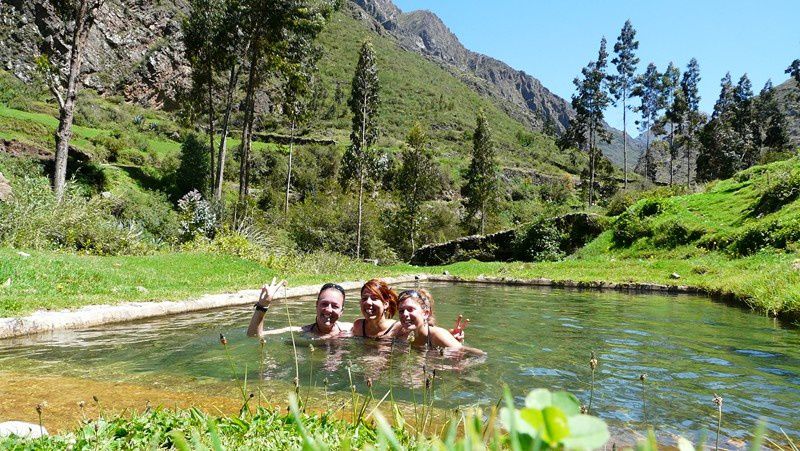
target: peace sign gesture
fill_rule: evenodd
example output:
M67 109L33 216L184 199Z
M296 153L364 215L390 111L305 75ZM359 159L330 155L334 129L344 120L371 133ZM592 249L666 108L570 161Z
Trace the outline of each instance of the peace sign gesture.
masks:
M263 307L268 307L280 288L287 285L286 279L276 283L277 278L274 276L271 282L272 283L263 285L257 304Z
M464 339L464 332L465 328L469 325L470 321L469 319L464 320L463 315L459 315L456 322L455 327L450 331L454 338L459 341L463 343Z

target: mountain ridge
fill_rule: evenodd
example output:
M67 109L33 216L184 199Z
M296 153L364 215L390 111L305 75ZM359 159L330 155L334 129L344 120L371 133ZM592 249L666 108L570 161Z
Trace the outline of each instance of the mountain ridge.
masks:
M499 104L509 115L536 130L553 132L559 134L566 130L570 118L574 117L574 112L569 102L547 89L539 80L523 71L515 69L501 60L467 49L438 16L429 10L416 10L405 13L390 0L351 0L374 20L373 26L395 37L404 49L418 53L437 62L462 81L478 92L499 100ZM602 152L616 165L622 166L623 132L605 124L612 135L612 143L601 143ZM628 158L630 170L644 149L628 134Z

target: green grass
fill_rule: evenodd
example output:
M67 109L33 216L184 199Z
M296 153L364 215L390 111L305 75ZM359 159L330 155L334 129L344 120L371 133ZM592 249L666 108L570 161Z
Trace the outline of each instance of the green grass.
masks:
M407 265L380 267L358 263L339 257L331 257L331 261L316 267L312 262L292 261L293 269L285 269L279 260L271 267L235 257L203 253L181 252L141 256L97 257L45 251L29 251L30 257L20 257L14 249L0 248L0 283L11 278L11 285L0 289L0 317L20 316L38 309L76 308L90 304L187 299L201 295L256 287L275 276L287 278L292 285L299 285L423 273L441 274L445 270L456 276L471 280L481 275L522 279L547 278L560 281L593 282L603 281L620 283L639 282L694 286L712 293L734 296L756 309L793 318L800 317L800 273L791 267L797 255L768 251L744 258L733 258L719 252L699 252L690 246L658 253L649 253L638 250L611 251L610 233L606 232L577 255L563 261L531 263L463 262L441 267L414 267ZM679 280L670 278L673 272L681 275Z
M372 265L348 262L340 265L331 264L328 268L278 273L273 269L238 257L205 253L185 252L162 253L146 256L97 257L47 251L28 250L29 257L20 256L17 250L0 247L0 284L10 279L10 286L0 288L0 317L20 316L38 309L52 309L73 308L94 304L112 304L127 301L181 300L196 297L206 293L216 293L257 287L275 276L286 277L292 285L297 285L394 275L416 272L411 266L377 267ZM335 260L343 263L344 257Z

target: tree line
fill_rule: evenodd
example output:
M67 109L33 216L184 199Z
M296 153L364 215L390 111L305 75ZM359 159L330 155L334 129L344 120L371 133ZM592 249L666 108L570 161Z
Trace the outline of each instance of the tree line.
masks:
M639 45L634 28L629 20L624 24L614 46L613 70L609 69L607 41L602 37L597 58L589 62L574 81L576 90L571 99L575 115L561 141L561 146L573 146L588 153L588 204L595 204L598 185L596 178L598 160L602 160L598 139L610 142L610 135L604 122L604 114L609 105L621 103L623 118L623 186L627 188L629 180L627 130L629 110L639 114L639 119L635 121L645 138L642 174L655 184L659 168L667 171L667 182L670 186L684 182L688 188L693 183L728 177L737 171L756 164L769 154L788 151L789 143L786 120L779 107L771 80L755 97L749 77L745 73L734 86L729 73L721 80L721 92L710 117L699 110L700 65L695 58L691 58L683 72L672 62L661 72L653 62L649 63L643 73L637 74L639 59L636 55ZM785 72L800 81L800 60L795 60ZM665 158L657 158L654 139L664 151ZM683 157L685 173L676 173L676 164ZM638 98L638 105L633 104L633 98Z

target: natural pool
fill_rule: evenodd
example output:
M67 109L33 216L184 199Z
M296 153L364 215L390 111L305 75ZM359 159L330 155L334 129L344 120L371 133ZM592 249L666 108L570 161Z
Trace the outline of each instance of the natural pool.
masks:
M425 284L435 296L438 322L449 327L460 312L473 321L467 332L467 344L486 350L487 357L461 359L409 350L401 343L389 345L354 338L330 344L296 337L301 387L315 397L345 393L349 388L348 368L359 391L366 392L366 379L371 377L378 399L392 386L395 401L419 401L423 367L437 369L436 407L493 406L501 395L503 383L508 384L520 402L529 389L540 387L569 390L588 404L590 380L589 357L593 350L599 359L592 412L607 420L615 434L630 437L653 426L664 440L677 433L695 439L702 431L715 429L716 407L712 401L715 392L724 398L723 435L734 440L747 440L760 417L766 419L771 438L780 439L781 429L794 439L800 438L800 331L779 326L774 320L700 297L654 295L473 284ZM265 345L244 336L252 310L244 306L233 309L189 314L0 342L0 370L23 374L61 376L214 396L234 396L236 386L227 354L219 343L220 332L228 337L228 350L241 383L246 368L251 391L262 386L276 403L284 403L295 376L295 361L289 335L268 337ZM289 316L294 324L312 322L314 313L313 298L274 301L265 323L266 328L285 327ZM352 320L358 316L355 294L349 294L344 319ZM643 406L641 373L646 373L646 421ZM0 382L0 393L6 389L9 381ZM118 394L124 399L127 388Z

